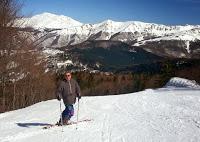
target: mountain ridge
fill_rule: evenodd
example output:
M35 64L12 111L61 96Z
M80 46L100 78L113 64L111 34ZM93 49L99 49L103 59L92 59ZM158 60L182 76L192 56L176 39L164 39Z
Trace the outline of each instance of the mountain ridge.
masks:
M69 16L63 15L62 14L60 15L48 12L44 12L39 14L37 14L29 17L25 17L28 19L38 17L46 17L44 16L49 17L60 17L73 20L77 22L79 22L79 23L84 25L85 24L93 25L103 23L112 23L110 22L117 23L136 23L140 24L144 23L149 24L153 24L172 27L178 26L176 27L191 26L200 26L200 24L198 25L191 24L187 24L181 25L182 24L175 25L161 24L162 23L158 24L154 22L146 22L135 20L119 21L114 20L110 19L103 20L102 22L92 23L83 23Z
M21 27L32 27L41 31L42 32L46 29L54 29L50 34L54 33L56 35L50 40L50 44L46 44L45 46L54 46L58 47L65 46L69 44L71 45L80 43L84 41L92 39L95 40L115 40L124 42L132 45L137 46L143 45L150 41L170 40L174 40L193 41L200 40L200 25L187 25L183 26L179 25L175 26L169 26L161 24L150 23L146 23L138 21L133 21L119 22L110 20L106 20L102 22L94 24L87 24L81 23L69 17L61 15L61 16L49 13L42 13L44 14L39 14L29 18L22 19ZM51 44L56 37L57 39L57 44Z
M74 62L78 62L82 63L85 58L81 60L76 58L69 56L69 48L75 45L80 51L80 48L85 47L84 42L91 41L96 41L102 42L101 45L105 43L104 41L109 41L105 44L109 46L113 41L119 41L125 43L129 45L133 48L137 47L143 49L151 54L162 57L167 58L200 58L200 25L187 25L183 26L179 25L175 26L169 26L161 24L150 23L146 23L138 21L132 21L120 22L109 20L105 20L99 23L93 24L87 24L81 23L69 17L61 15L61 16L49 13L43 13L29 18L21 19L22 21L25 20L21 27L23 28L32 27L34 34L37 40L39 36L38 42L44 47L44 52L49 54L54 53L62 53L67 55L68 56L67 60L71 60L74 58ZM86 47L84 52L82 51L75 54L80 54L79 58L85 54L97 53L97 51L101 50L102 54L106 52L106 54L119 55L121 51L119 48L123 48L121 44L117 44L118 48L111 50L103 49L99 49L93 48L92 50L88 50ZM125 57L130 54L130 58L133 53L129 53L128 49ZM145 54L141 54L141 58ZM96 43L90 45L92 46L96 44ZM94 64L98 64L100 60L96 63ZM49 52L45 52L46 49ZM67 52L63 53L63 50Z

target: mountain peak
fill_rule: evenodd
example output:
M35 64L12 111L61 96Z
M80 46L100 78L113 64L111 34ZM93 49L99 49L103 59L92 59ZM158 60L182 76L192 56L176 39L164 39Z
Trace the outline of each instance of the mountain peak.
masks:
M44 13L38 14L32 17L32 18L35 17L46 17L57 18L61 18L71 20L75 20L70 17L63 15L58 15L53 13L45 12Z
M44 12L44 13L36 15L28 19L28 22L27 20L26 25L31 26L35 28L65 28L79 26L84 25L78 21L75 20L69 17L62 15L58 15L46 12Z
M40 15L47 16L58 16L58 15L51 13L47 12L43 12L43 13L35 15L36 16L42 16Z
M110 19L108 19L102 22L105 23L114 23L117 22Z

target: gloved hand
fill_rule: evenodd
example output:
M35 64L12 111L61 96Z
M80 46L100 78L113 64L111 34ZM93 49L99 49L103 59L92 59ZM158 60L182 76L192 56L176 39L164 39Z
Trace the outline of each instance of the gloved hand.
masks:
M57 100L61 101L61 99L58 95L57 98L56 96Z
M78 99L81 99L81 95L79 93L78 95Z

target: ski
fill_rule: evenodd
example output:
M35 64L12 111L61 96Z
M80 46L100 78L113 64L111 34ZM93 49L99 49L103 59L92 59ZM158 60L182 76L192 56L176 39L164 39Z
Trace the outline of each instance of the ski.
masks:
M81 120L77 122L73 121L70 121L67 125L63 125L64 126L73 125L79 123L92 121L92 119L83 119L85 120ZM48 129L54 127L58 127L62 126L62 125L52 124L48 124L48 125L43 127L42 129Z

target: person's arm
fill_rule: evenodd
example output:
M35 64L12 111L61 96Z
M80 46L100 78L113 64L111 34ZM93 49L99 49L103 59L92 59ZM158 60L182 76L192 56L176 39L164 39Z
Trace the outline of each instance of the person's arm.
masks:
M78 99L81 99L81 92L79 84L78 85L77 81L75 81L75 86L76 92Z
M55 95L56 93L56 98L60 101L62 99L63 87L63 83L61 81L57 89Z

